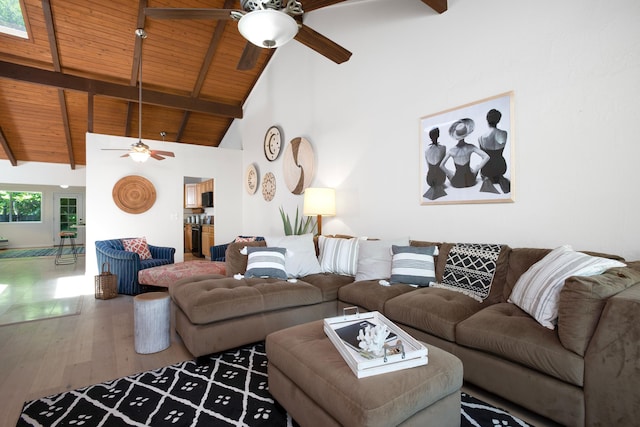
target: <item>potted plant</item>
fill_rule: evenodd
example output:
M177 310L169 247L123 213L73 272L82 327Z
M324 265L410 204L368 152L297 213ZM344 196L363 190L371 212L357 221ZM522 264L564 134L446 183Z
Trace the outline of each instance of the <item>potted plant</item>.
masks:
M299 210L296 206L296 211L294 223L292 224L288 214L286 214L281 206L279 209L283 223L284 231L285 235L301 235L310 233L314 233L316 229L316 222L314 218L309 216L304 219L299 215Z

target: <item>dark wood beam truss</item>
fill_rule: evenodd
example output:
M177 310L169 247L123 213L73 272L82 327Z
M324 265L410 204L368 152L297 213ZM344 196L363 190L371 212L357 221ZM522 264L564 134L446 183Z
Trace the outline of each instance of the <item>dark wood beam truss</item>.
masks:
M10 147L2 130L2 128L0 128L0 145L3 149L12 166L17 166L17 161Z
M138 101L138 92L137 88L125 85L80 77L58 72L45 70L3 61L0 61L0 77L37 84L88 93L96 95L132 101ZM242 107L233 105L184 96L143 89L143 103L165 107L191 111L231 118L243 118Z
M51 5L49 0L42 0L42 5L49 42L54 69L57 73L61 71L60 57L57 44L57 40ZM70 167L74 171L76 166L70 129L67 106L65 98L64 90L59 88L58 91L58 97L65 136Z

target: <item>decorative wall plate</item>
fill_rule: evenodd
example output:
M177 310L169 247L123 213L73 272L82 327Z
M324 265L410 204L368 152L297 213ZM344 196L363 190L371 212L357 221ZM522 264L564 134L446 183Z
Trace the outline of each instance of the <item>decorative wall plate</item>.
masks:
M305 138L297 137L292 140L285 149L283 160L283 169L285 182L289 190L294 194L302 194L306 188L310 185L314 175L314 154L311 144Z
M281 150L282 138L280 129L276 126L271 126L267 131L265 135L264 144L264 149L265 157L270 161L274 161L278 156Z
M144 177L132 175L120 179L114 186L112 192L112 196L115 203L122 211L133 214L139 214L145 212L151 208L155 202L156 198L156 192L152 183Z
M252 195L255 194L258 187L258 174L256 168L254 164L250 164L247 168L245 176L245 187L247 192Z
M270 172L267 172L264 177L262 181L262 192L263 196L266 201L270 201L274 198L276 191L276 183L274 174Z

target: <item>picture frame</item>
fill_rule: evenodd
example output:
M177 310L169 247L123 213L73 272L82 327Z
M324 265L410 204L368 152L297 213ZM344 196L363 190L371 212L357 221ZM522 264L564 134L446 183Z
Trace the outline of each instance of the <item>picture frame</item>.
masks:
M514 190L514 152L514 128L513 91L505 93L423 117L419 119L420 175L420 205L483 203L509 203L515 201Z

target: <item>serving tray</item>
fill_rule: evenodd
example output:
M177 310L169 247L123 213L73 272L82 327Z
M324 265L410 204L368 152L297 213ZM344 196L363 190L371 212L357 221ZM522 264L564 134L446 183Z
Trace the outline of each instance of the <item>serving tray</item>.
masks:
M350 315L345 313L341 316L324 319L324 331L358 379L371 376L428 364L428 351L425 346L377 311L362 313L357 312ZM396 334L401 343L396 352L392 351L382 356L373 356L365 352L357 350L343 341L336 332L337 329L354 324L365 320L377 325L384 324L392 332Z

